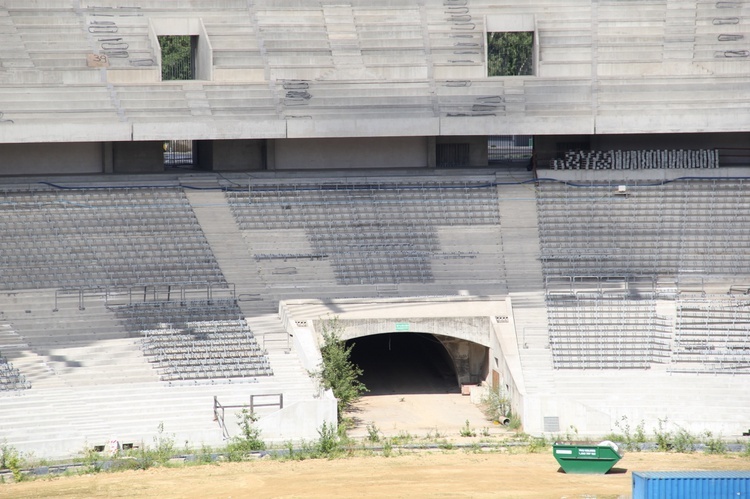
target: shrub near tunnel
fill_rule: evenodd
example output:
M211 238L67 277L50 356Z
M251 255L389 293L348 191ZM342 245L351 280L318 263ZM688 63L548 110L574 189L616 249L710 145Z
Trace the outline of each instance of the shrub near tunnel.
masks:
M358 379L364 372L351 361L351 354L354 344L347 347L345 342L341 340L342 326L338 318L334 317L323 324L321 352L322 360L319 369L310 373L320 384L324 389L331 389L337 400L338 418L340 423L345 421L344 413L360 398L361 394L367 391L366 386Z

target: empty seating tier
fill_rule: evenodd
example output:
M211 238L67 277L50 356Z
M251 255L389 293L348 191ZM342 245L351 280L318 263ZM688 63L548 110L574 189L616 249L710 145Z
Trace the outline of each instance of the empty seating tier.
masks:
M594 293L587 295L547 296L550 343L555 368L599 369L648 368L654 363L664 363L668 361L670 349L669 341L671 325L667 319L656 315L654 300L632 298L628 296L610 296Z
M648 184L630 181L580 184L572 185L553 182L540 183L538 198L539 232L544 276L661 275L707 275L728 277L747 274L750 267L750 205L748 194L750 186L745 179L688 179L656 184Z
M265 230L304 229L312 251L307 257L329 259L339 284L418 283L433 282L433 259L443 257L437 228L441 226L497 226L499 222L496 187L485 184L464 182L439 184L434 183L275 185L253 186L247 190L228 193L230 205L241 230ZM283 254L255 255L256 259L289 258ZM466 254L451 257L470 256L472 249L467 240Z
M211 283L223 286L226 282L189 203L182 189L168 188L89 189L6 191L0 204L0 228L6 240L0 249L0 289L16 289L106 287L164 283Z
M235 301L230 300L176 302L170 301L155 301L131 304L118 309L117 314L127 328L141 336L144 355L154 365L163 381L202 380L208 379L251 378L273 374L265 353L261 349Z
M18 369L14 368L12 363L8 362L4 356L0 355L0 391L22 390L31 388L31 384L26 379L19 371Z
M670 370L674 372L713 372L717 373L750 374L750 298L746 295L685 295L677 299L677 317L674 352Z

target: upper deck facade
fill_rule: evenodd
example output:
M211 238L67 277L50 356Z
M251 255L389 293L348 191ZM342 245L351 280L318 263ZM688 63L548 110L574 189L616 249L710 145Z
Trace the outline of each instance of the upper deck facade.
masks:
M6 0L0 7L0 143L253 139L531 134L538 135L739 132L750 131L750 64L750 4L741 1L667 0L335 0L188 0L182 1L132 0L124 7L119 0ZM530 76L487 76L487 32L533 32L533 67ZM191 35L194 39L195 74L191 80L162 81L159 35Z

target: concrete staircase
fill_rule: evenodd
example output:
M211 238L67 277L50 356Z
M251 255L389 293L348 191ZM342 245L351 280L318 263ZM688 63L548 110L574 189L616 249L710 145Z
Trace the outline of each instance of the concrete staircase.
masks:
M511 300L518 344L524 376L524 383L529 394L539 394L554 393L555 376L549 344L543 274L541 269L535 189L533 183L526 184L502 185L498 187L500 219L508 287Z
M294 390L311 396L317 393L293 349L289 335L284 329L278 315L278 300L270 291L269 287L262 281L260 269L255 259L251 257L245 240L234 219L223 192L212 190L197 191L192 189L187 195L222 272L228 281L238 283L236 290L239 305L252 331L262 348L267 350L275 378L290 381Z

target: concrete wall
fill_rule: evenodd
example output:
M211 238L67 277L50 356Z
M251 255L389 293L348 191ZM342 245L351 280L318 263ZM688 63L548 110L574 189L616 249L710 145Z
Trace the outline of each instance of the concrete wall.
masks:
M389 167L426 167L428 164L427 137L384 137L382 138L335 138L313 139L294 139L276 140L269 143L269 169L283 170L288 169L322 169L339 168L343 169ZM270 158L274 158L272 165Z
M281 443L289 441L308 441L317 440L320 436L318 431L324 423L337 427L337 403L330 389L320 399L300 401L271 414L260 418L256 425L261 432L261 438L268 443ZM224 421L229 421L226 417Z
M0 144L0 175L27 175L50 174L86 174L103 172L104 156L102 143L88 142L86 143L36 143L14 144Z
M195 49L196 53L194 54L196 67L195 65L195 79L209 81L213 80L213 49L202 19L199 19L199 31L198 38Z
M260 170L265 168L265 140L219 140L217 141L198 141L198 162L201 169L220 171L233 171Z
M488 348L469 341L452 338L437 336L437 339L441 342L448 352L454 364L459 384L463 385L468 384L479 384L487 378L488 370Z
M488 143L486 134L481 136L462 136L436 137L435 142L436 146L440 144L469 144L469 162L468 167L482 167L488 165Z
M344 331L341 336L342 341L371 335L395 332L418 332L427 333L466 340L487 347L490 341L489 317L478 316L474 317L407 317L380 319L338 319ZM322 331L322 326L325 321L315 320L314 324L316 331Z
M164 171L164 157L163 142L159 141L152 141L148 142L117 142L113 143L113 163L114 173L156 173Z
M491 343L489 354L489 373L490 377L493 371L497 371L499 375L499 389L509 397L512 412L519 417L526 428L526 401L527 397L518 347L512 315L507 323L499 323L493 319L491 324L493 332L490 336ZM491 383L491 378L486 381ZM509 303L508 309L512 308Z

